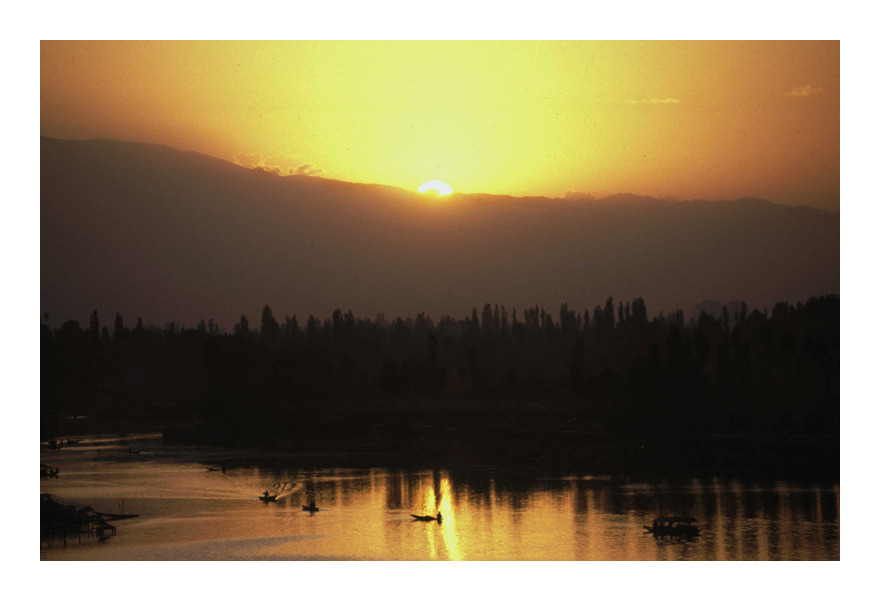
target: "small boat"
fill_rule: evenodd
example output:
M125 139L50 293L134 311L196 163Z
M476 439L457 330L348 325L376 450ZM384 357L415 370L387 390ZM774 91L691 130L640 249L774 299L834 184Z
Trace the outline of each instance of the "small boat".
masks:
M653 521L651 526L642 526L649 532L657 536L682 536L689 537L698 535L701 529L696 526L697 519L690 516L663 516L657 518Z
M302 510L305 511L315 512L320 510L316 505L314 501L313 501L308 505L302 505Z
M439 511L436 516L423 516L412 514L410 514L415 520L420 521L433 521L442 522L442 515Z
M46 466L41 465L41 469L40 474L41 478L45 477L48 478L57 478L60 471L58 467L53 468Z
M276 502L276 499L277 495L269 495L267 490L262 496L258 497L261 501L268 503L269 502Z
M139 514L117 514L101 512L93 512L97 515L102 517L108 521L117 520L121 520L135 518L139 517Z

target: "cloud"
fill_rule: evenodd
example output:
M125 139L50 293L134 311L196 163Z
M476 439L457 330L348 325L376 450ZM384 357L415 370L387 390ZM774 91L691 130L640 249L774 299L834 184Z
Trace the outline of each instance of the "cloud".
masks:
M815 88L808 84L808 85L798 87L794 87L791 91L785 93L785 95L790 96L794 96L798 97L809 96L817 94L824 90L820 87Z
M320 174L324 171L323 170L315 167L314 165L306 163L299 166L295 169L289 169L289 174L312 176Z
M265 159L261 153L238 153L233 156L233 162L238 165L248 168L253 168L259 166L263 166L265 162Z
M238 165L251 169L256 169L277 174L278 175L293 174L310 176L320 174L323 170L309 163L303 163L294 157L267 157L260 153L243 153L234 154L233 162Z
M641 101L635 100L627 100L626 103L631 104L677 104L681 102L680 100L669 97L663 99L651 98L653 99L642 99Z

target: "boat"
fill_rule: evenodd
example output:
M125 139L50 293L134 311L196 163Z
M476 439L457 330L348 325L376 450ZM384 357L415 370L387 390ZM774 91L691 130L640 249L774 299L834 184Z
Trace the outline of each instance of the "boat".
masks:
M415 520L420 521L435 521L442 522L442 515L439 511L436 516L426 516L420 515L410 514Z
M102 517L107 521L128 519L135 518L139 517L139 514L117 514L101 512L93 512L97 515Z
M302 510L305 511L315 512L320 510L319 509L313 500L309 505L302 505Z
M57 478L60 471L58 467L53 468L50 466L43 464L42 463L40 467L41 471L40 473L41 477L52 477Z
M267 502L276 502L276 499L277 495L269 495L267 490L262 496L258 497L261 501Z
M644 526L645 529L656 536L697 536L701 530L696 525L697 519L690 516L662 516L657 518L653 521L651 526Z

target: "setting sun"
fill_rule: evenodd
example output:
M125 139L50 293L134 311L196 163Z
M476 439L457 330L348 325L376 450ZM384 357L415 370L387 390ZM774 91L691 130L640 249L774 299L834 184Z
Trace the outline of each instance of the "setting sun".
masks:
M436 190L440 196L447 195L453 193L453 189L447 184L438 180L432 180L424 183L418 188L418 192L425 193L431 190Z
M25 211L11 243L23 265L8 287L18 317L10 343L41 352L18 353L13 418L35 464L35 405L40 404L40 561L57 561L782 561L840 561L841 404L861 413L858 382L841 380L841 349L852 361L852 310L841 320L841 304L865 299L865 289L841 298L841 233L850 252L870 231L871 186L842 180L841 115L841 41L829 10L817 15L822 27L804 27L804 11L724 14L723 32L782 40L618 40L642 33L693 34L681 13L606 6L582 15L555 6L492 26L493 12L425 9L304 11L272 20L272 36L330 37L401 34L553 37L612 34L610 40L206 41L120 39L134 32L173 38L264 32L265 10L244 30L241 11L138 10L131 19L45 11L25 24L40 30L38 87L32 35L26 40L8 94L16 157L39 156L5 177ZM870 282L867 253L848 253L850 280ZM847 155L847 175L870 178L860 149ZM362 595L374 582L349 577L337 597ZM784 590L796 599L816 590L813 580ZM753 582L742 579L735 601L755 595ZM871 77L849 61L849 84ZM865 117L851 109L849 135ZM788 39L817 32L831 40ZM873 324L869 307L855 318ZM215 14L232 23L214 28Z
M839 210L839 43L834 41L631 41L624 44L611 41L352 41L215 41L46 41L40 42L40 134L59 138L128 140L168 145L283 174L315 175L338 180L413 188L424 174L440 174L457 182L457 189L516 196L562 196L570 190L602 197L621 192L689 199L718 200L753 196L784 204ZM440 81L436 95L423 92Z

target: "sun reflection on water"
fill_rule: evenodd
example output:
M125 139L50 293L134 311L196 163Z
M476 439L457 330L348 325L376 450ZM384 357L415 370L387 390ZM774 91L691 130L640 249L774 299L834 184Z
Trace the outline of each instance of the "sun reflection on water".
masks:
M443 516L443 522L441 526L441 533L449 559L458 561L463 559L458 542L458 536L456 528L455 509L452 500L452 489L448 473L441 474L440 491L440 497L439 510Z
M64 454L41 453L41 459L61 465L61 478L41 481L41 491L91 505L101 511L113 511L124 497L126 510L142 517L119 524L121 534L104 545L41 550L41 559L284 559L313 558L483 560L824 559L839 559L839 486L800 487L793 484L755 486L753 482L724 479L669 482L622 479L610 480L526 475L501 469L463 470L335 469L247 465L243 460L223 472L208 472L194 450L156 441L150 455L120 460L117 452L72 449ZM659 513L694 515L705 532L690 544L655 539L642 528ZM279 493L278 503L261 503L256 497L266 489ZM435 515L440 511L443 522L415 522L409 514ZM313 497L323 510L313 515L300 509ZM210 464L218 464L218 451L212 451Z

